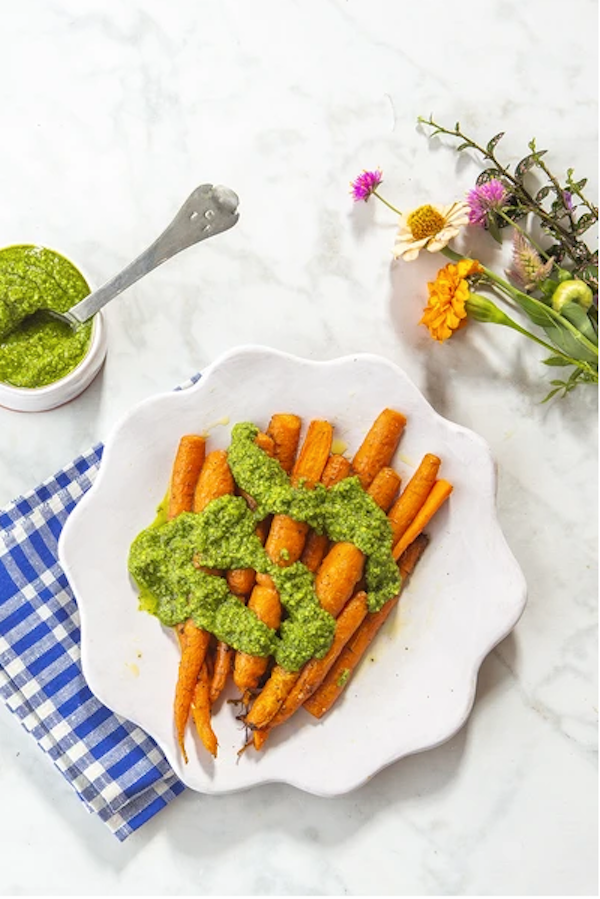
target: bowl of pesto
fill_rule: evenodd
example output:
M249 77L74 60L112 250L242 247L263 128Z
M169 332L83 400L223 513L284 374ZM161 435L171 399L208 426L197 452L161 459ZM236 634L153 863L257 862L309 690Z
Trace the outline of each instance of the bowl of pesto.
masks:
M86 389L98 372L105 358L107 345L104 323L100 313L92 322L73 329L52 317L50 311L65 312L90 293L90 287L81 272L67 259L55 251L35 245L15 245L0 250L0 405L18 411L44 411L66 403Z
M81 618L83 675L101 702L154 737L178 777L189 787L206 794L221 794L281 781L316 795L331 797L353 790L392 762L447 741L465 722L473 705L478 670L485 656L514 627L523 610L527 593L523 576L503 536L496 515L496 470L489 447L478 435L440 416L400 368L380 356L357 354L325 362L303 359L264 347L251 346L232 349L207 368L198 382L184 390L160 394L137 405L122 419L106 442L101 469L93 486L69 516L59 542L59 559L77 600ZM180 438L185 434L205 435L211 449L238 453L230 462L246 487L262 463L251 445L256 430L265 430L273 412L294 412L302 421L301 443L310 420L322 419L333 425L338 452L352 459L369 428L385 405L398 411L408 420L391 464L407 484L426 452L442 458L444 475L454 486L452 497L426 528L431 542L395 608L334 709L319 720L302 708L270 737L266 750L237 753L246 736L231 701L240 696L233 684L222 693L212 711L219 752L214 759L189 731L187 764L182 756L172 714L181 651L172 623L190 614L188 589L181 592L185 607L171 609L171 618L157 621L155 601L139 591L150 574L161 580L163 562L172 563L179 549L189 558L189 540L210 543L217 533L213 563L225 565L224 551L236 544L235 564L271 570L253 536L256 521L244 511L236 526L218 532L209 528L210 515L202 520L183 515L169 528L159 522ZM363 509L364 498L354 483L358 497L347 497L338 511L335 495L318 510L343 528L335 539L346 539L355 499ZM266 501L296 502L298 498L279 474L269 481ZM236 515L244 507L238 497L225 497L211 511ZM169 538L168 559L153 545L160 534ZM302 659L280 659L292 668L304 660L304 643L298 641ZM147 530L158 509L157 531ZM268 651L286 652L282 641ZM220 610L232 604L225 595Z

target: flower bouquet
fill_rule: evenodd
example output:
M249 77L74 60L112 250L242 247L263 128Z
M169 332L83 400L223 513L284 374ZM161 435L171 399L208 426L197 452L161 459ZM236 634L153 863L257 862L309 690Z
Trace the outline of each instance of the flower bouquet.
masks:
M382 170L364 171L350 185L355 201L368 201L373 195L400 217L393 257L409 262L417 258L421 250L441 253L450 260L428 286L429 299L421 320L435 340L443 343L470 320L507 326L550 352L543 361L546 366L566 369L562 378L554 378L545 401L558 394L565 395L581 383L598 383L598 251L592 251L581 236L598 221L598 209L582 194L587 179L575 180L573 169L568 170L563 184L551 173L544 160L547 150L538 150L534 139L529 142L529 153L514 168L501 164L495 149L505 133L498 133L483 147L465 135L457 122L455 129L446 129L431 118L418 120L431 129L431 136L441 134L460 140L457 151L475 150L488 164L465 199L446 206L427 204L404 214L381 195ZM461 255L448 245L467 226L485 229L493 239L502 244L503 233L512 233L512 264L502 277L476 260ZM543 236L539 243L532 235L535 225Z

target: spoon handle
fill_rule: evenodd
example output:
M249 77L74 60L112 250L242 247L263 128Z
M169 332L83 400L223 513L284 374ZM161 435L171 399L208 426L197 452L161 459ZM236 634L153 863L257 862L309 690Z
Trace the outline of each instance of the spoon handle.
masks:
M235 225L239 218L237 210L239 199L233 191L226 187L202 184L190 195L169 225L153 243L121 272L70 309L67 314L68 318L79 324L89 320L110 301L145 275L172 257L190 246L229 229Z

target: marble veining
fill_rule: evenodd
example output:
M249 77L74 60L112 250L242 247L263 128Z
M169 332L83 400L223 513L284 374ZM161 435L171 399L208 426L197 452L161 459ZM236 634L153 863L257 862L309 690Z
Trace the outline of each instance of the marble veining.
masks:
M185 380L226 348L256 342L321 360L357 351L377 352L402 366L440 413L479 432L492 446L499 468L498 507L501 527L529 582L529 604L515 631L484 660L470 722L448 744L393 765L352 794L325 801L279 785L215 799L185 794L122 846L82 809L67 785L7 712L0 710L0 781L3 796L1 893L123 893L294 895L586 895L597 891L597 468L597 397L585 387L566 401L541 406L540 354L511 333L474 325L440 348L418 324L426 288L440 261L429 256L411 264L392 263L395 217L380 204L351 205L347 184L363 167L383 167L386 195L401 207L462 197L479 170L473 159L425 136L415 118L430 113L483 139L505 129L504 151L514 164L532 136L549 149L557 171L573 165L597 198L596 2L573 0L563 12L540 0L405 4L373 0L255 0L101 3L96 0L33 0L4 9L1 43L0 245L35 241L66 253L99 286L155 238L193 187L206 180L230 185L241 197L241 220L234 230L169 262L108 307L109 355L102 373L81 398L49 413L27 415L0 410L0 505L28 489L105 435L131 404ZM503 254L471 234L465 246L501 270Z

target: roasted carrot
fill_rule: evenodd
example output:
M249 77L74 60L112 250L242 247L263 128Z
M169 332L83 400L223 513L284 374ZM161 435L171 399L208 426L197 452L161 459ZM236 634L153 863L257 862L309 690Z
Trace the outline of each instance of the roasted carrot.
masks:
M322 476L327 464L333 436L333 429L328 422L316 420L310 423L307 434L293 469L291 479L296 487L301 481L305 487L312 488ZM304 546L309 526L303 522L297 522L288 516L279 514L273 517L265 549L271 560L282 567L287 567L300 559ZM271 579L265 575L259 575L257 579L259 583L271 583Z
M301 482L306 488L312 488L322 475L328 460L333 434L332 426L327 422L315 420L310 423L307 434L293 469L291 480L296 487ZM309 529L308 524L296 521L288 516L279 514L273 517L265 548L270 560L283 567L287 567L300 559ZM257 578L259 583L269 583L269 576L262 575Z
M428 496L406 531L394 547L393 552L394 557L397 561L402 554L424 529L432 518L452 492L453 486L447 481L441 479L436 481Z
M226 578L229 590L240 598L247 597L253 588L256 578L256 572L252 569L233 569L226 572Z
M289 672L280 666L276 665L273 670L269 679L253 705L245 720L246 724L251 727L260 729L265 727L276 714L284 700L299 677L300 672Z
M268 536L265 545L266 552L272 562L282 567L288 567L300 558L304 547L309 527L305 522L296 521L288 516L279 514L273 516ZM259 575L257 579L259 583L265 583L268 576Z
M256 580L256 572L252 569L233 569L226 572L226 578L230 591L241 598L249 596L255 586ZM258 524L255 532L260 541L264 545L271 524L268 518Z
M315 420L310 423L306 436L292 472L292 483L298 484L302 480L305 486L312 487L321 477L327 463L333 436L333 429L328 422ZM286 515L274 515L265 545L266 551L272 561L284 568L300 559L308 531L308 525L295 521ZM265 614L277 622L272 627L279 627L281 612L279 596L269 575L257 574L257 586L268 588L268 592L254 590L248 606L265 622ZM234 681L241 691L255 688L267 669L268 659L253 657L237 652L234 667Z
M242 692L256 688L268 665L268 659L253 657L237 652L234 670L234 681ZM270 627L278 628L280 621L281 609L277 593L270 578L264 577L262 586L267 592L263 593L259 592L251 598L249 605ZM327 549L329 541L325 535L318 535L310 532L301 559L314 573L319 566ZM350 462L341 455L335 454L329 457L322 474L321 481L328 488L348 475L350 468ZM288 528L284 516L274 516L275 530L271 539L271 549L278 544L281 539L282 528ZM278 558L279 564L285 565L297 560L296 553L286 546L290 559ZM264 614L269 615L270 621L265 618L261 606L265 605ZM276 522L277 518L284 519L284 523ZM293 532L297 538L299 532Z
M235 485L227 460L227 453L223 450L214 450L207 455L199 477L194 494L193 512L202 512L211 501L224 495L233 494Z
M180 440L172 472L169 494L168 511L168 518L171 519L182 513L192 509L194 492L198 478L205 460L205 438L197 435L185 435Z
M355 586L362 576L365 558L363 554L357 547L350 543L342 542L332 546L316 574L315 583L315 591L321 606L335 618L353 593Z
M342 651L320 686L304 704L304 708L315 717L320 718L328 711L343 691L351 675L379 630L397 603L400 596L391 598L377 613L368 613L358 629ZM408 548L401 558L399 563L403 589L428 543L428 537L420 535Z
M304 549L300 560L313 574L317 571L329 549L329 539L326 534L318 534L314 531L310 531L307 537Z
M380 508L387 512L394 502L400 486L401 478L395 470L389 467L384 467L377 474L368 489L368 493L375 501Z
M392 528L394 545L401 538L413 520L429 494L436 480L441 462L439 457L428 453L424 457L402 493L391 509L388 517Z
M211 705L216 701L224 688L228 677L232 667L233 657L233 649L226 643L222 641L218 641L216 646L214 668L210 683L210 690L209 697Z
M274 586L256 584L253 590L247 606L256 613L268 627L275 629L279 628L281 617L281 605L278 593ZM255 689L267 669L269 659L263 657L253 656L238 651L235 655L233 678L237 688L243 693Z
M329 551L317 572L315 582L315 591L322 607L332 615L336 617L352 595L357 584L362 577L365 559L364 554L354 544L343 542L334 545ZM368 491L384 510L392 501L399 483L399 477L392 469L385 467L377 474Z
M175 725L178 741L184 759L187 764L188 759L184 744L185 727L187 722L196 684L200 670L204 662L210 639L209 633L196 627L192 620L188 619L185 623L178 625L177 631L181 649L181 656L175 695L174 709Z
M290 474L294 465L299 439L301 427L301 420L297 415L285 413L277 413L272 416L267 429L267 435L272 438L275 448L275 457L279 462L286 473Z
M263 432L259 432L255 439L255 444L271 457L275 456L275 442L273 437Z
M301 480L306 487L313 487L320 479L327 463L331 448L333 436L333 428L329 422L320 420L313 420L310 424L300 452L292 470L292 484L297 487Z
M352 462L352 470L359 478L362 485L365 489L369 486L381 468L389 465L397 448L401 436L407 420L400 412L387 408L382 411L373 424L356 453Z
M252 741L255 749L260 750L263 746L267 739L270 732L269 728L261 730L254 730L252 737Z
M302 562L313 574L317 571L329 548L329 539L326 534L319 534L310 530L306 540L306 544L301 557ZM328 487L334 486L350 474L350 461L340 454L333 454L329 458L321 479L321 483Z
M318 572L315 582L315 591L322 607L336 617L352 593L361 575L364 563L364 555L350 543L339 543L331 549ZM268 681L258 696L245 720L249 726L261 729L267 726L300 676L300 672L287 672L279 666L275 666Z
M315 591L322 607L336 618L353 593L362 576L365 558L362 552L351 543L340 543L334 545L328 552L316 574ZM370 484L385 465L384 460L390 461L397 444L405 418L390 410L386 410L379 417L370 432L371 439L362 443L366 448L363 458L365 471L369 470ZM282 702L285 698L285 688L293 686L294 680L289 678L284 681L280 678L272 691L268 691L263 702L263 694L270 686L269 680L257 698L246 721L258 728L264 728L269 720L268 716L277 713L276 701ZM390 502L390 491L376 488L376 492L382 502ZM259 724L252 716L255 706L259 706L254 716L263 723ZM389 475L384 475L382 481L395 480Z
M188 760L184 744L184 736L198 674L205 658L210 638L208 633L197 628L193 621L190 619L176 628L181 650L181 654L174 700L174 710L175 726L179 744L186 764ZM205 461L205 438L194 435L186 435L181 438L173 467L169 492L168 517L172 519L178 515L192 510L194 493L197 481Z
M250 595L256 580L256 572L250 568L243 569L232 569L225 574L230 591L239 597L246 597ZM255 439L256 444L272 458L275 454L275 444L273 439L263 432L259 432ZM256 533L264 546L269 527L267 519L257 526ZM256 507L256 502L244 491L239 491L253 511Z
M364 555L351 543L340 543L334 545L321 565L315 580L315 591L321 606L336 617L351 595L357 582L361 576L364 564ZM300 672L288 672L276 665L265 686L255 701L246 719L246 723L253 727L264 728L275 714L300 675Z
M326 655L321 659L312 659L304 666L298 679L295 683L278 711L269 724L267 731L285 722L317 690L343 649L362 623L367 613L367 593L360 591L347 604L337 619L334 637L332 644Z
M192 702L192 715L197 732L203 744L213 757L216 757L218 744L217 740L211 725L210 680L206 659L202 665L196 682Z
M335 453L329 456L321 477L321 482L324 486L329 488L349 476L351 467L351 463L347 458L340 454Z
M221 496L233 494L235 488L235 484L228 465L226 452L222 450L217 450L208 454L197 485L194 496L194 511L202 512L211 501ZM218 641L215 652L215 667L209 679L209 707L220 694L225 685L228 674L231 668L232 651L226 643ZM202 741L206 745L204 736L198 731ZM196 714L193 720L197 723L198 718ZM210 714L207 725L210 729Z

